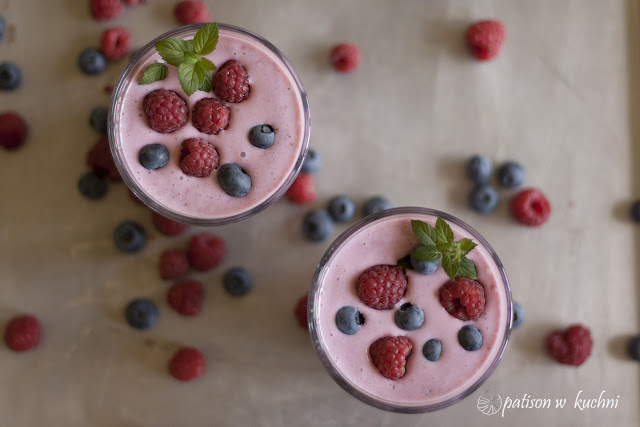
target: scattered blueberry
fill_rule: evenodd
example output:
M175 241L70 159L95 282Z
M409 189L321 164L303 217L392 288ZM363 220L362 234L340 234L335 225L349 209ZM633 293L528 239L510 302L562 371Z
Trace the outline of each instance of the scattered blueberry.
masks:
M340 195L335 197L330 200L327 209L334 221L339 222L346 222L350 220L354 217L356 209L355 202L349 197L344 195Z
M311 148L309 148L305 159L302 166L301 171L303 173L314 173L319 170L322 164L322 161L321 157L317 151Z
M251 274L245 267L233 267L226 272L223 277L223 284L226 291L233 296L243 296L251 290L253 283Z
M465 350L470 351L475 351L481 348L483 341L482 335L476 327L472 325L464 325L460 330L458 334L458 340L460 344Z
M22 74L20 68L15 64L11 62L5 62L0 64L0 89L8 90L12 90L17 89L20 85L22 81Z
M264 149L268 149L274 144L275 140L275 132L272 126L266 124L261 125L257 125L252 128L249 133L249 140L251 144L258 148Z
M90 123L93 128L98 132L102 134L107 134L108 122L108 109L103 106L99 106L94 108L91 112L90 119Z
M424 323L425 318L423 310L416 306L410 303L406 303L401 305L399 309L394 312L394 320L397 326L401 329L408 331L414 330L420 328Z
M230 195L234 197L242 197L249 193L252 183L250 176L239 166L233 163L225 164L220 167L217 173L217 178L222 188Z
M91 75L100 74L105 70L106 66L106 60L100 51L94 48L85 48L81 53L78 58L78 64L82 71L87 74Z
M78 188L81 194L87 198L93 200L97 200L103 198L106 194L108 189L108 185L107 181L103 178L97 175L93 172L88 172L81 177L78 182Z
M440 261L439 260L435 261L426 261L418 259L413 256L414 251L423 245L417 245L412 251L410 255L410 261L411 265L416 272L420 274L427 275L433 274L437 269L439 265Z
M480 155L475 155L468 160L466 168L468 178L469 178L474 182L479 185L486 183L489 179L491 175L493 167L490 159L484 156Z
M501 165L497 172L498 174L498 180L501 185L507 188L512 188L520 186L524 182L526 174L524 168L520 164L516 162L511 161Z
M428 360L433 362L438 361L440 357L442 352L442 344L440 340L435 338L427 341L424 345L422 350L424 357Z
M498 204L499 198L497 190L493 187L487 184L476 186L469 195L468 202L472 210L481 214L488 214L494 211Z
M633 203L630 210L631 217L634 222L639 223L640 223L640 200L638 200Z
M635 360L640 361L640 336L634 336L629 340L627 349L630 356L631 357Z
M302 225L302 230L303 234L308 240L315 241L322 241L329 237L333 232L334 226L330 215L326 210L314 210L305 215Z
M345 334L352 335L356 333L360 328L364 324L365 320L363 316L356 308L349 306L344 306L337 311L335 319L336 323L339 330Z
M146 145L139 151L139 161L142 166L149 170L155 170L164 167L169 161L169 150L162 144L155 143Z
M514 329L520 326L523 322L525 313L524 314L524 309L519 303L515 302L513 302L513 315L512 328Z
M391 208L392 206L391 202L387 199L381 196L375 196L365 201L362 210L363 216L367 216L371 214Z
M132 221L124 221L116 227L113 233L113 239L116 246L120 251L127 253L132 253L140 251L145 246L147 239L146 233L143 227L137 223Z
M127 306L125 311L125 315L127 323L134 328L143 330L151 328L158 320L159 314L157 306L150 300L143 298L137 298L130 302Z
M1 14L0 17L0 39L1 41L4 36L5 30L5 21L3 16Z

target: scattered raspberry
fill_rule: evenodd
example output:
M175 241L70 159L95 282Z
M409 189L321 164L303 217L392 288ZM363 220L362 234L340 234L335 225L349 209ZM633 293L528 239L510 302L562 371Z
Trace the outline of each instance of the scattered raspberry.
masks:
M118 171L112 156L109 146L108 139L106 136L102 136L90 150L87 154L86 162L87 164L95 174L101 177L105 177L113 181L120 181L121 177Z
M566 330L555 330L547 337L546 344L547 349L551 356L559 362L563 364L578 366L584 363L590 355L593 344L589 329L582 325L578 324L574 324L569 326Z
M90 7L93 18L97 20L109 20L114 19L120 15L124 8L122 0L90 0Z
M300 326L305 329L308 329L307 305L308 303L308 294L306 294L300 298L296 304L294 310L294 314Z
M295 180L289 189L288 189L286 194L288 199L293 202L299 204L305 204L310 203L316 200L316 192L314 179L312 174L305 173L301 173Z
M36 347L39 343L41 338L41 328L39 320L34 315L20 315L11 319L5 330L5 334L4 336L5 342L10 349L16 352L26 351Z
M229 60L221 66L214 76L212 84L214 94L219 98L225 101L233 103L239 103L248 97L250 92L249 77L244 67L237 60Z
M506 34L504 26L501 22L494 20L477 21L466 30L465 39L470 49L473 56L477 59L483 61L490 60L498 55L504 43Z
M184 279L172 285L168 292L167 297L168 304L176 311L180 314L186 316L194 316L200 313L204 294L203 286L199 281L191 279Z
M168 249L161 253L159 260L159 269L160 275L163 280L172 280L177 279L185 275L189 268L189 263L187 257L186 251L178 249Z
M401 300L405 293L407 285L407 276L405 271L402 267L394 265L376 265L363 272L358 279L356 286L356 293L366 305L375 309L389 309L393 308L395 304Z
M186 231L189 227L189 225L181 223L165 217L162 215L152 210L152 221L156 229L161 233L167 236L175 236L180 234Z
M173 356L169 363L169 371L172 376L177 379L185 382L193 380L202 376L206 370L206 358L200 351L195 348L187 347L182 347Z
M159 89L148 94L145 98L143 103L143 107L148 119L150 127L154 130L161 133L168 133L173 132L181 128L187 122L188 114L187 102L174 91Z
M106 58L112 60L117 60L125 56L129 53L131 44L131 34L125 27L114 27L104 31L101 38L101 51Z
M198 101L193 108L192 113L192 121L195 128L206 134L218 134L219 131L227 129L230 117L230 110L225 104L213 98L205 98Z
M198 23L205 23L211 21L207 5L200 1L188 1L182 1L177 4L174 10L174 14L180 25L186 25Z
M521 224L529 226L539 226L545 223L549 218L551 211L551 206L548 200L540 190L534 189L525 189L514 196L511 203L511 212L513 217Z
M443 307L448 313L457 318L464 321L471 320L475 320L485 311L485 297L484 288L478 281L464 277L458 277L447 282L440 290L440 302Z
M204 140L197 138L190 138L182 142L182 146L180 158L180 169L187 175L197 177L207 177L219 166L219 157L216 148L210 143Z
M375 341L369 348L369 354L373 363L380 371L384 377L393 380L403 377L406 372L406 362L412 351L413 344L408 338L403 336L397 337L386 336Z
M336 70L343 73L349 73L357 69L361 61L361 55L359 47L357 45L350 43L342 43L335 46L331 51L330 58L333 65Z
M28 132L28 128L26 123L20 115L11 111L0 113L0 146L8 150L18 149L25 142Z
M223 239L210 233L202 232L192 237L188 251L188 258L191 266L200 271L206 271L214 268L220 264L224 259L226 252L226 245Z

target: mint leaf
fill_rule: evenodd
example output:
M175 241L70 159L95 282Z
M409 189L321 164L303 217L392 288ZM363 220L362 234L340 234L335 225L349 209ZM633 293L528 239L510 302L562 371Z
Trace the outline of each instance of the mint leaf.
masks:
M211 72L206 72L204 80L199 88L200 91L209 92L212 90L212 76Z
M436 247L435 245L425 245L417 248L412 251L411 254L414 258L425 261L430 261L430 262L439 260L442 255L440 251Z
M457 274L459 276L465 277L476 280L478 279L477 272L473 261L465 257L461 259L461 262Z
M411 222L411 226L414 233L420 242L424 245L435 245L435 241L433 240L431 231L429 228L434 229L430 225L422 221L412 220Z
M447 253L442 255L442 266L448 276L452 279L459 275L458 272L461 262L461 258L456 257L449 253Z
M397 265L405 269L405 270L412 269L413 269L413 265L412 267L410 260L410 255L406 255L406 256L402 258L397 261Z
M201 59L200 57L200 62L202 62L206 69L210 71L212 71L216 69L216 67L209 59L202 57Z
M438 217L436 221L436 228L435 226L436 234L436 239L439 241L446 242L450 243L450 244L454 242L454 236L453 232L450 227L445 221Z
M166 78L168 72L168 68L165 64L157 63L153 63L146 67L142 78L139 84L142 85L148 84L157 81L162 80Z
M209 23L200 28L197 33L193 40L193 46L196 53L202 55L206 55L212 52L215 48L217 44L218 40L218 28L217 23Z
M155 44L156 49L163 59L168 63L174 66L180 66L185 61L184 52L193 52L193 47L189 41L177 38L168 38L160 41Z
M200 56L197 54L190 52L185 52L184 55L185 62L192 64L196 64L200 59Z
M457 245L460 250L460 255L463 256L467 255L469 252L477 246L477 244L470 239L466 238L464 238L456 242Z
M191 64L184 61L179 67L179 78L183 91L189 96L194 93L197 89L201 87L202 83L204 80L204 75L201 80L198 73L196 69L197 64Z

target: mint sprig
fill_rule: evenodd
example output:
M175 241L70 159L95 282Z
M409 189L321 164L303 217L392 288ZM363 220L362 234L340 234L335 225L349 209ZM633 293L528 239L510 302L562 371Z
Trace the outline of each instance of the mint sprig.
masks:
M167 77L168 69L165 64L158 63L154 63L146 67L142 78L139 84L142 85L148 84L157 81L162 80Z

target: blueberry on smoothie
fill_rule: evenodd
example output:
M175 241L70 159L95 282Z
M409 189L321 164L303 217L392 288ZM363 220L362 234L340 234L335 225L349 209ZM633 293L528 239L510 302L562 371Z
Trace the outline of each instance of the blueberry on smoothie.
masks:
M253 283L251 274L245 267L233 267L226 272L223 277L223 285L225 290L232 296L243 296L251 290Z
M333 221L329 213L324 210L314 210L306 214L303 219L302 228L303 235L309 240L317 242L327 239L333 232L334 228Z
M375 196L370 198L365 201L363 206L362 211L364 217L377 212L392 208L392 205L390 201L384 197L380 196Z
M116 246L120 251L127 253L134 253L143 249L146 244L147 236L143 227L138 223L131 221L124 221L116 227L113 233L113 239Z
M108 110L105 106L98 106L92 109L90 117L90 124L94 130L102 134L107 134Z
M335 197L330 200L327 209L334 221L339 222L345 222L349 221L353 218L355 214L356 208L355 202L349 197L344 195L340 195Z
M151 301L145 298L137 298L130 302L125 309L125 317L128 324L134 328L143 330L151 328L158 320L159 315L157 306Z
M106 60L100 51L94 48L85 48L80 54L78 58L78 64L80 68L85 74L92 75L100 74L105 70L106 66Z
M302 166L301 171L303 173L313 173L317 172L320 168L322 164L322 160L320 155L317 151L312 148L309 148L305 159Z
M5 62L0 64L0 89L7 90L12 90L16 89L21 85L22 79L22 74L20 68L15 64L11 62Z
M249 140L251 144L258 148L264 149L268 149L274 144L275 140L275 132L273 127L267 124L263 124L261 125L257 125L252 128L249 133Z
M442 342L438 339L434 338L427 341L424 345L422 350L424 357L428 360L433 362L437 361L441 357L442 349Z
M220 167L217 173L218 182L226 193L234 197L242 197L248 194L252 185L251 177L238 165L234 163L228 163L230 164L225 164Z
M364 324L365 320L362 314L355 308L351 306L344 306L339 309L335 316L336 325L341 332L348 335L352 335L356 333L360 328Z
M394 320L397 326L401 329L408 331L414 330L420 328L424 323L425 318L423 310L416 306L410 303L402 304L399 309L394 312Z
M480 214L488 214L494 211L498 204L499 198L498 193L494 187L485 184L485 185L476 186L469 194L468 202L471 209Z
M466 166L466 171L468 178L478 185L486 183L489 179L491 175L493 168L492 163L490 159L484 156L480 155L475 155L469 159Z
M139 151L139 161L142 166L149 170L155 170L163 167L169 162L169 150L162 144L155 143L146 145Z
M470 351L475 351L481 348L483 342L483 338L481 333L475 326L471 325L464 325L460 330L458 334L458 340L460 344L465 350Z
M437 269L440 263L440 260L432 261L427 261L421 260L417 258L412 255L416 249L420 248L423 245L417 245L412 251L409 258L410 263L414 270L420 274L427 275L433 274Z
M498 176L498 180L501 185L506 188L514 188L519 186L524 183L525 177L525 171L523 167L518 162L510 161L500 166L497 172Z
M81 194L85 197L91 200L98 200L102 198L106 195L108 188L107 180L97 175L93 172L88 172L81 177L78 182L78 188Z

